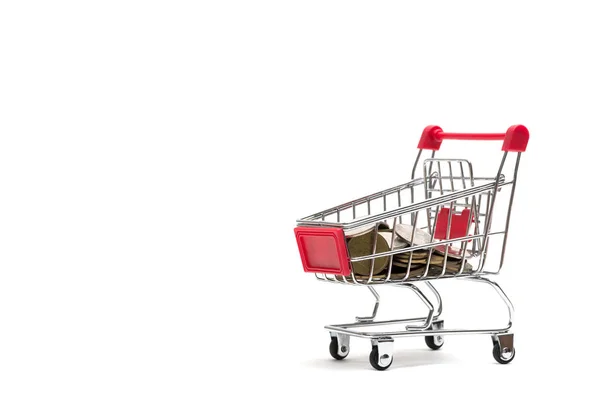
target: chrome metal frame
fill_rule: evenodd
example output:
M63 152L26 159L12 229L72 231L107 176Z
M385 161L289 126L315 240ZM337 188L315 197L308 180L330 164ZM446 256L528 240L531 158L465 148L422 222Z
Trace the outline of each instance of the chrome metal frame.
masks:
M509 153L504 151L496 177L474 177L472 164L466 159L437 159L432 151L432 157L423 161L423 177L414 178L422 151L420 149L414 164L411 181L334 207L297 220L298 226L329 227L340 227L347 233L357 228L372 226L373 236L378 232L376 226L384 223L394 228L405 220L403 216L409 216L413 231L409 247L378 251L375 243L372 254L350 258L351 263L370 260L371 268L367 280L364 274L357 278L353 268L350 275L339 278L323 274L315 274L319 280L337 283L365 285L440 279L450 277L473 276L499 273L504 261L510 219L520 157L520 152L516 157L513 179L507 182L502 171ZM391 264L393 256L402 253L409 253L408 267L403 277L392 277L392 267L388 267L388 275L374 275L375 258L388 257ZM469 222L468 229L473 228L473 234L456 238L450 238L453 216L463 209L468 209L473 217ZM503 187L510 187L510 197L505 213L504 228L493 228L492 217L495 210L497 196ZM500 260L496 268L486 265L490 239L497 235L503 235ZM419 250L429 250L425 271L419 277L409 277L413 266L413 252ZM446 227L447 234L445 239L434 239L440 209L449 205L449 215ZM446 273L449 248L458 249L463 253L459 272ZM435 247L445 247L441 273L431 273L431 258ZM414 245L416 229L426 230L432 238L427 244ZM479 260L475 268L467 272L467 247L470 243L472 257ZM416 187L423 186L421 198ZM418 216L425 214L423 226L418 223L424 218ZM460 173L453 173L453 166L459 169ZM397 205L391 206L394 199ZM444 166L449 171L444 173Z
M374 339L383 338L394 338L408 336L439 336L455 334L485 334L498 335L507 334L512 326L514 308L511 301L497 283L483 277L478 276L465 279L473 281L483 282L493 287L494 289L503 300L508 310L508 321L506 325L502 327L475 329L435 329L431 327L434 322L442 320L439 318L441 314L441 297L440 299L437 314L433 315L434 308L421 290L411 283L410 287L427 305L429 312L426 317L379 321L371 320L352 323L325 326L325 329L338 334L344 334L354 337ZM385 325L390 325L393 324L408 324L405 331L401 331L383 332L379 331L363 332L356 330L360 328ZM431 288L439 299L439 293L429 284ZM409 325L417 322L423 322L423 325Z
M322 281L358 286L367 286L376 300L372 315L364 317L356 317L356 322L352 323L325 326L332 336L347 344L350 336L370 339L374 347L378 346L380 357L379 366L386 367L391 363L393 338L409 336L436 336L437 342L443 342L443 336L458 334L490 334L495 344L500 346L502 355L514 355L513 336L510 332L514 309L510 300L497 283L485 278L499 273L504 263L511 214L521 153L517 153L511 180L506 180L503 173L509 153L504 151L496 176L487 177L475 176L472 165L467 159L439 159L434 150L422 165L423 176L417 177L418 164L423 151L419 150L412 171L410 181L328 209L297 220L298 226L337 227L348 233L357 228L372 227L374 237L380 224L385 223L394 230L397 225L409 220L412 227L411 241L408 247L394 248L393 242L389 250L377 251L376 238L372 254L350 258L350 264L367 260L371 261L369 275L357 275L352 265L350 275L345 276L316 273L316 278ZM445 329L440 317L442 312L442 298L430 281L451 278L484 283L492 287L503 300L508 310L508 321L505 326L475 329ZM375 285L386 285L410 288L428 308L427 316L417 318L375 321L380 301ZM452 215L459 213L463 209L469 209L471 217L467 230L473 232L466 236L450 238ZM422 275L410 276L413 265L413 253L417 250L428 250L429 254ZM392 273L392 256L407 252L409 258L404 275L397 276ZM440 211L446 205L449 210L445 239L434 239ZM493 238L503 236L499 262L495 267L489 264L488 254ZM462 253L459 270L454 272L447 271L448 253L451 248ZM444 247L441 272L432 272L431 258L435 248L439 252L440 247ZM385 274L375 275L375 258L390 257L388 269ZM416 229L427 231L431 237L429 243L414 245ZM392 331L364 331L363 327L375 327L385 325L404 325L404 329ZM433 293L435 306L414 283L422 281ZM498 209L498 197L501 191L509 188L508 204ZM505 220L500 228L493 224L492 214ZM473 256L467 258L467 251ZM467 261L474 261L473 266Z

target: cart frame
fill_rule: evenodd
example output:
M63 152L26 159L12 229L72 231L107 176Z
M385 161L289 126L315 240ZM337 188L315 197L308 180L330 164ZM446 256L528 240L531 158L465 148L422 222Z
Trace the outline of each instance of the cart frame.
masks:
M330 354L337 359L345 359L349 353L349 337L370 339L372 344L370 364L377 370L386 370L393 362L393 339L410 336L424 336L427 345L434 351L442 347L446 335L465 334L488 334L492 336L494 358L502 365L511 362L515 357L514 336L511 332L514 308L510 300L499 285L486 277L500 273L503 265L521 153L526 150L529 137L529 131L522 125L513 125L504 133L447 133L437 126L427 126L423 132L409 182L345 203L297 220L296 237L305 272L314 272L317 279L321 281L367 287L376 299L371 316L356 317L356 322L325 326L331 335ZM452 278L483 283L492 287L502 299L508 309L508 323L503 327L474 329L445 329L442 318L442 298L431 281ZM503 140L503 155L495 177L474 177L472 164L467 159L436 159L435 155L444 140ZM425 317L375 321L381 299L374 285L386 285L410 288L429 309ZM347 239L351 232L364 227L372 228L373 250L371 254L352 257L348 250ZM498 193L506 185L510 188L503 229L494 229L492 221ZM395 226L403 224L403 218L409 218L412 230L409 247L394 248ZM502 237L498 266L491 271L487 262L490 239ZM381 225L386 225L392 224L392 242L390 246L377 251L377 234ZM397 254L409 259L403 275L392 274L392 260ZM502 172L510 152L517 152L511 180L507 181ZM364 327L376 327L386 325L405 325L404 330L384 331L364 331ZM431 157L423 161L423 178L415 177L424 150L432 150ZM377 260L385 260L389 257L387 272L378 274L375 265ZM416 284L423 282L435 297L435 306ZM417 264L414 253L428 251L426 263ZM355 270L360 263L370 265L369 272L360 274ZM426 225L418 228L419 214L426 214ZM432 260L435 252L438 257L443 254L443 264L434 264ZM424 188L423 200L416 201L419 186ZM397 206L389 210L391 197L397 197ZM409 205L402 204L402 195L409 196ZM417 237L425 231L427 239L417 242ZM479 261L476 267L467 262L478 257ZM357 210L364 207L367 214L361 217ZM453 173L453 165L460 168L460 174ZM449 174L442 172L445 164L449 166ZM376 203L380 205L379 212L375 207Z

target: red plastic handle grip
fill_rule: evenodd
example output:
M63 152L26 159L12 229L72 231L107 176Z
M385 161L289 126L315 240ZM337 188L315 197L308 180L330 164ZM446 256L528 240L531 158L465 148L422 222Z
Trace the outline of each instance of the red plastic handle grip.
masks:
M419 141L418 148L437 151L440 147L443 140L447 139L460 140L503 140L502 151L525 152L529 138L529 131L524 125L514 125L508 128L507 133L458 133L444 132L440 127L431 125L425 128Z

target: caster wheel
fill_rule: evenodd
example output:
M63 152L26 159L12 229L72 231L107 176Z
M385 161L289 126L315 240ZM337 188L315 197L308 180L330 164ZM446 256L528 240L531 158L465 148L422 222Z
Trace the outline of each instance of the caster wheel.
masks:
M349 347L348 345L344 345L341 347L339 347L338 339L335 337L331 337L331 341L329 347L329 351L332 357L337 360L342 360L346 358L348 356L349 352Z
M501 351L500 344L496 343L494 343L493 352L493 356L496 361L501 364L507 364L511 362L514 358L515 356L515 348L513 347L512 351L502 350Z
M433 350L437 350L439 349L443 346L444 342L443 336L425 336L425 342L428 347Z
M387 363L384 367L379 364L379 351L377 346L373 346L372 350L369 357L369 360L372 366L377 370L383 371L389 368L393 361L393 356L392 356L385 354L384 357L386 358L381 358L382 362Z

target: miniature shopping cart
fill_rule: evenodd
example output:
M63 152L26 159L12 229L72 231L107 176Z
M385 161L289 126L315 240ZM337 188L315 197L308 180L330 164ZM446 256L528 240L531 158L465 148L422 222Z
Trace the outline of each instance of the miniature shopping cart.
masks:
M504 259L520 157L527 147L529 132L523 125L510 126L506 133L449 133L436 126L425 127L418 145L419 149L409 182L339 205L298 220L295 232L301 259L305 272L315 273L318 280L345 285L366 286L376 299L372 315L358 318L352 323L324 326L331 334L330 353L338 361L348 356L350 336L371 339L370 363L377 370L386 370L393 362L393 338L424 335L427 346L436 351L442 346L446 335L465 334L489 334L492 338L494 359L503 365L514 360L515 350L511 331L513 306L499 285L486 277L500 273ZM488 284L499 294L508 308L508 324L499 328L475 329L446 329L441 318L443 300L431 281L458 278ZM444 159L435 156L444 140L503 140L502 155L497 173L490 176L475 176L472 163L465 159ZM419 318L375 321L379 305L379 298L375 285L391 285L410 288L428 308L427 316ZM422 282L435 297L435 306L415 282ZM381 332L382 326L404 324L404 329ZM425 151L432 151L430 157L418 163Z

